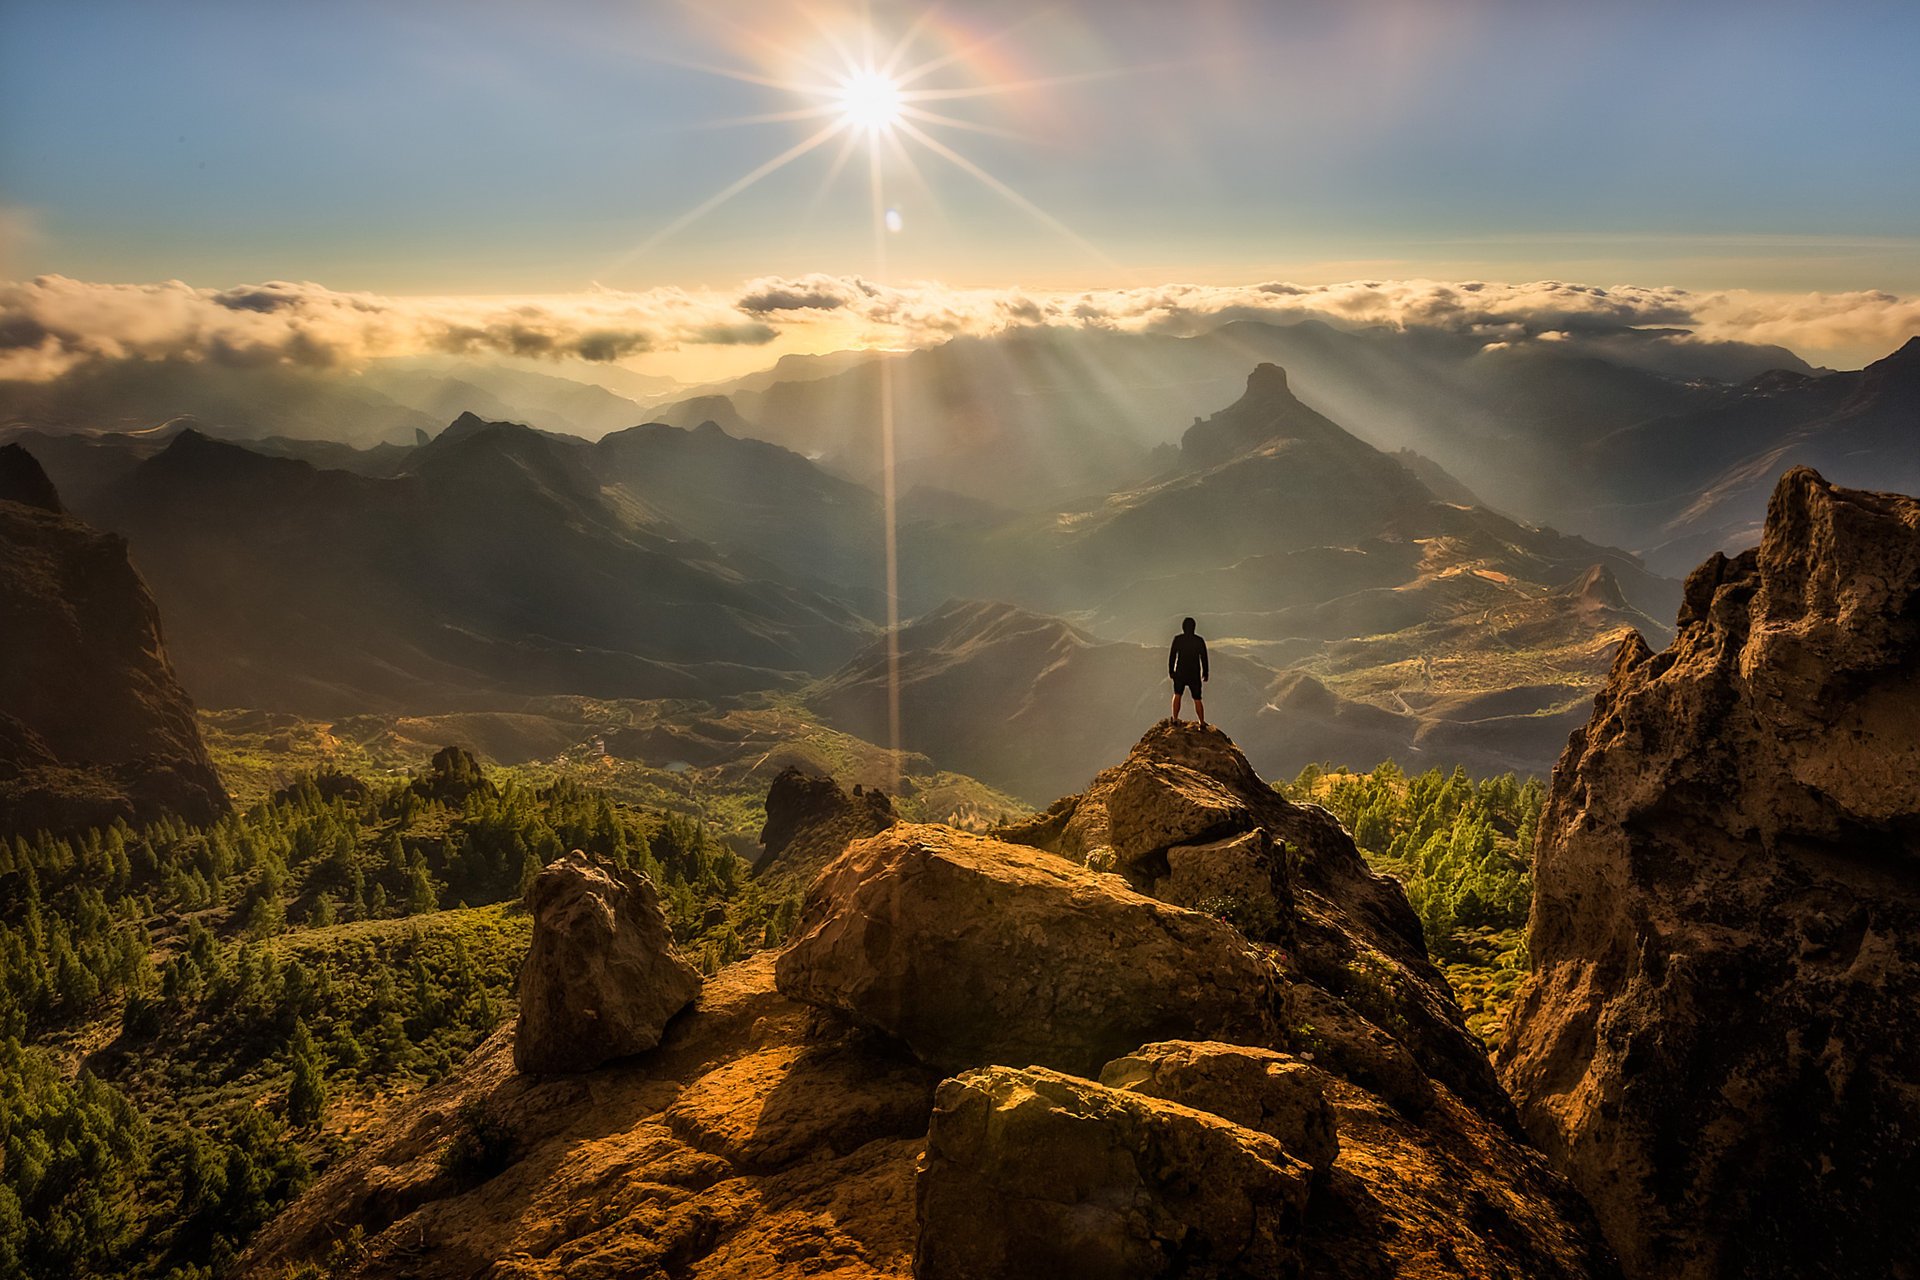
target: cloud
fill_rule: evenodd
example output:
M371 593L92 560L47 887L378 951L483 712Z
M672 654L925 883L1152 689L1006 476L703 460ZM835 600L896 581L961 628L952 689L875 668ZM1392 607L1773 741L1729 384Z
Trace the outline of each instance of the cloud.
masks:
M1920 331L1920 298L1903 298L1881 291L1779 296L1726 291L1703 299L1697 310L1697 333L1704 338L1778 344L1803 352L1859 350L1889 352Z
M1105 290L954 289L932 281L884 285L859 276L819 274L754 278L733 291L613 290L518 298L400 297L332 290L313 283L270 282L209 291L177 281L137 285L97 284L52 275L0 286L0 378L45 380L87 361L179 359L237 365L277 363L351 368L380 357L436 352L609 362L692 346L756 346L828 326L828 340L843 345L851 334L875 346L923 346L962 336L1044 327L1191 335L1237 319L1287 323L1312 319L1350 330L1377 326L1451 333L1493 350L1533 342L1611 344L1765 343L1808 353L1888 352L1920 329L1920 301L1882 292L1796 295L1690 291L1670 286L1597 286L1549 280L1525 283L1373 279L1321 285L1269 282L1226 286L1177 283Z
M179 281L136 285L100 284L53 275L0 286L0 379L46 380L88 361L178 359L241 366L281 363L320 368L357 367L374 358L425 353L488 354L608 362L689 345L759 345L774 340L776 330L721 298L668 289L634 293L598 289L581 294L507 299L394 297L332 290L316 284L276 281L221 290L198 289Z

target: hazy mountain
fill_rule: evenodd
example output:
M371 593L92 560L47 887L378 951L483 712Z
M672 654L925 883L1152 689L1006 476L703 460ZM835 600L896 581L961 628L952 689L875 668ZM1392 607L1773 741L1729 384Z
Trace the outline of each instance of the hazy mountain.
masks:
M1776 369L1815 372L1784 348L1698 342L1675 334L1623 330L1514 345L1432 328L1345 330L1312 320L1291 324L1237 320L1193 337L1084 330L1021 330L886 358L893 395L903 489L925 481L991 500L1046 508L1068 497L1130 484L1151 468L1145 452L1176 439L1181 425L1231 399L1252 364L1271 361L1288 367L1303 398L1383 449L1416 449L1496 506L1531 519L1591 531L1562 517L1561 504L1577 491L1581 464L1569 454L1596 436L1706 402L1712 386ZM702 390L727 396L734 411L759 434L861 479L876 474L879 454L879 356L821 377L819 364L790 379L769 381L764 375ZM656 415L678 422L673 406Z
M1713 392L1690 412L1625 428L1593 443L1594 469L1608 475L1607 493L1618 496L1614 508L1593 513L1588 522L1651 530L1649 556L1659 566L1675 573L1714 550L1733 552L1758 541L1774 480L1791 465L1811 465L1841 484L1920 491L1920 336L1861 371L1810 376L1782 371Z
M200 420L211 434L241 438L280 436L324 439L365 446L385 441L412 442L416 430L432 430L445 420L396 401L349 374L281 365L239 366L205 362L120 360L84 364L47 383L0 382L0 421L53 430L124 431L155 426L185 415Z
M1182 468L1148 485L1118 493L1063 522L1055 540L1084 601L1095 592L1094 615L1110 635L1159 634L1169 614L1208 612L1224 634L1264 641L1320 640L1401 630L1448 615L1540 598L1596 564L1607 563L1633 605L1657 617L1670 609L1677 585L1654 577L1631 554L1521 523L1483 508L1443 501L1405 464L1355 436L1293 396L1286 371L1264 364L1255 370L1238 402L1191 427L1181 442Z
M938 587L1024 606L969 604L938 607L900 633L904 745L1004 786L1017 777L1045 778L1036 795L1109 753L1165 704L1164 646L1183 614L1197 615L1216 655L1211 709L1269 768L1291 772L1310 759L1464 760L1481 769L1545 770L1581 717L1620 637L1635 628L1659 636L1679 591L1629 554L1440 498L1399 458L1372 447L1292 395L1285 370L1262 364L1238 401L1187 430L1174 468L1152 483L1115 493L1087 509L906 542L907 603ZM886 737L886 654L877 644L812 692L812 705L841 728L880 741ZM1087 630L1045 615L1066 613Z
M0 635L0 835L77 830L123 820L140 823L171 813L202 824L228 811L228 799L200 738L193 707L171 667L153 596L129 563L123 539L97 531L67 514L46 474L20 445L0 446Z
M863 487L830 474L790 451L759 440L734 438L709 421L690 431L657 423L633 427L602 438L592 449L591 463L602 483L614 485L648 511L705 541L759 558L785 576L827 582L872 604L883 582L883 516L878 496Z
M486 419L524 422L593 439L650 419L644 403L595 383L489 362L435 358L375 361L359 376L361 382L400 403L420 410L442 423L468 411ZM662 378L659 391L669 390L678 384Z
M404 474L377 479L266 456L188 431L101 496L100 516L125 532L176 627L176 653L185 682L206 702L338 713L364 709L469 706L508 695L566 691L608 696L703 695L786 684L795 672L827 670L858 645L863 624L844 607L809 592L745 574L705 544L625 518L603 499L580 441L465 417L413 455Z

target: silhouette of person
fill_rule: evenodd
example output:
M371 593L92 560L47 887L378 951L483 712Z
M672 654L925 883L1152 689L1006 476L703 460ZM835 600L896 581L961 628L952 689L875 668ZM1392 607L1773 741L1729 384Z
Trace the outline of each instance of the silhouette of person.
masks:
M1206 642L1196 632L1195 618L1188 617L1183 620L1181 633L1173 637L1168 658L1169 676L1173 683L1172 716L1176 721L1180 718L1183 691L1191 690L1198 723L1206 725L1202 686L1210 677Z

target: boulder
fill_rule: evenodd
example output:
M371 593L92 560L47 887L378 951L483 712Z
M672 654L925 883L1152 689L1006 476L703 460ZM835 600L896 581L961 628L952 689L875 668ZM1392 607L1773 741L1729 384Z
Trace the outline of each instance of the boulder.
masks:
M1325 1097L1325 1073L1289 1054L1250 1046L1173 1041L1151 1044L1106 1065L1099 1078L1103 1085L1170 1101L1220 1117L1239 1126L1274 1137L1290 1155L1321 1172L1331 1168L1339 1150L1334 1114Z
M918 1236L914 1274L921 1280L979 1280L983 1277L1285 1277L1299 1274L1299 1235L1312 1172L1272 1138L1173 1102L1035 1068L993 1066L971 1071L940 1084L916 1185Z
M1624 642L1587 725L1567 744L1541 819L1528 943L1534 967L1517 1000L1498 1062L1528 1131L1590 1199L1630 1275L1668 1278L1913 1276L1920 1248L1920 950L1920 500L1841 489L1798 467L1778 481L1758 550L1711 558L1688 579L1674 643L1657 655L1635 636Z
M947 1070L992 1063L1039 1064L1091 1076L1108 1060L1151 1040L1186 1037L1269 1044L1275 1034L1273 966L1232 928L1217 920L1139 895L1118 878L1093 872L1042 852L938 826L902 824L853 845L814 882L794 941L777 961L777 982L783 993L899 1039L924 1061Z
M1191 843L1229 832L1245 830L1252 820L1247 807L1220 781L1182 764L1144 760L1125 765L1106 802L1111 847L1120 868L1134 868L1154 854L1174 845Z
M1204 844L1176 845L1166 851L1168 874L1153 883L1149 892L1158 899L1225 918L1249 937L1266 941L1290 933L1294 907L1283 860L1262 827L1249 832Z
M611 1060L654 1049L669 1021L692 1002L702 986L699 972L675 954L668 924L649 878L608 859L576 850L543 869L528 893L534 933L519 978L514 1060L520 1072L545 1074L589 1070Z

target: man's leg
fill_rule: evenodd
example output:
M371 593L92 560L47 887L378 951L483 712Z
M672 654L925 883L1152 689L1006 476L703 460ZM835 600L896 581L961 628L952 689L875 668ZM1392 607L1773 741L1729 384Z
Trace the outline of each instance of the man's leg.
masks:
M1204 704L1203 700L1200 696L1196 695L1195 702L1196 714L1198 723L1204 726L1207 723L1204 711Z
M1173 719L1178 720L1181 714L1182 698L1182 694L1177 686L1172 699L1172 710L1171 714Z

